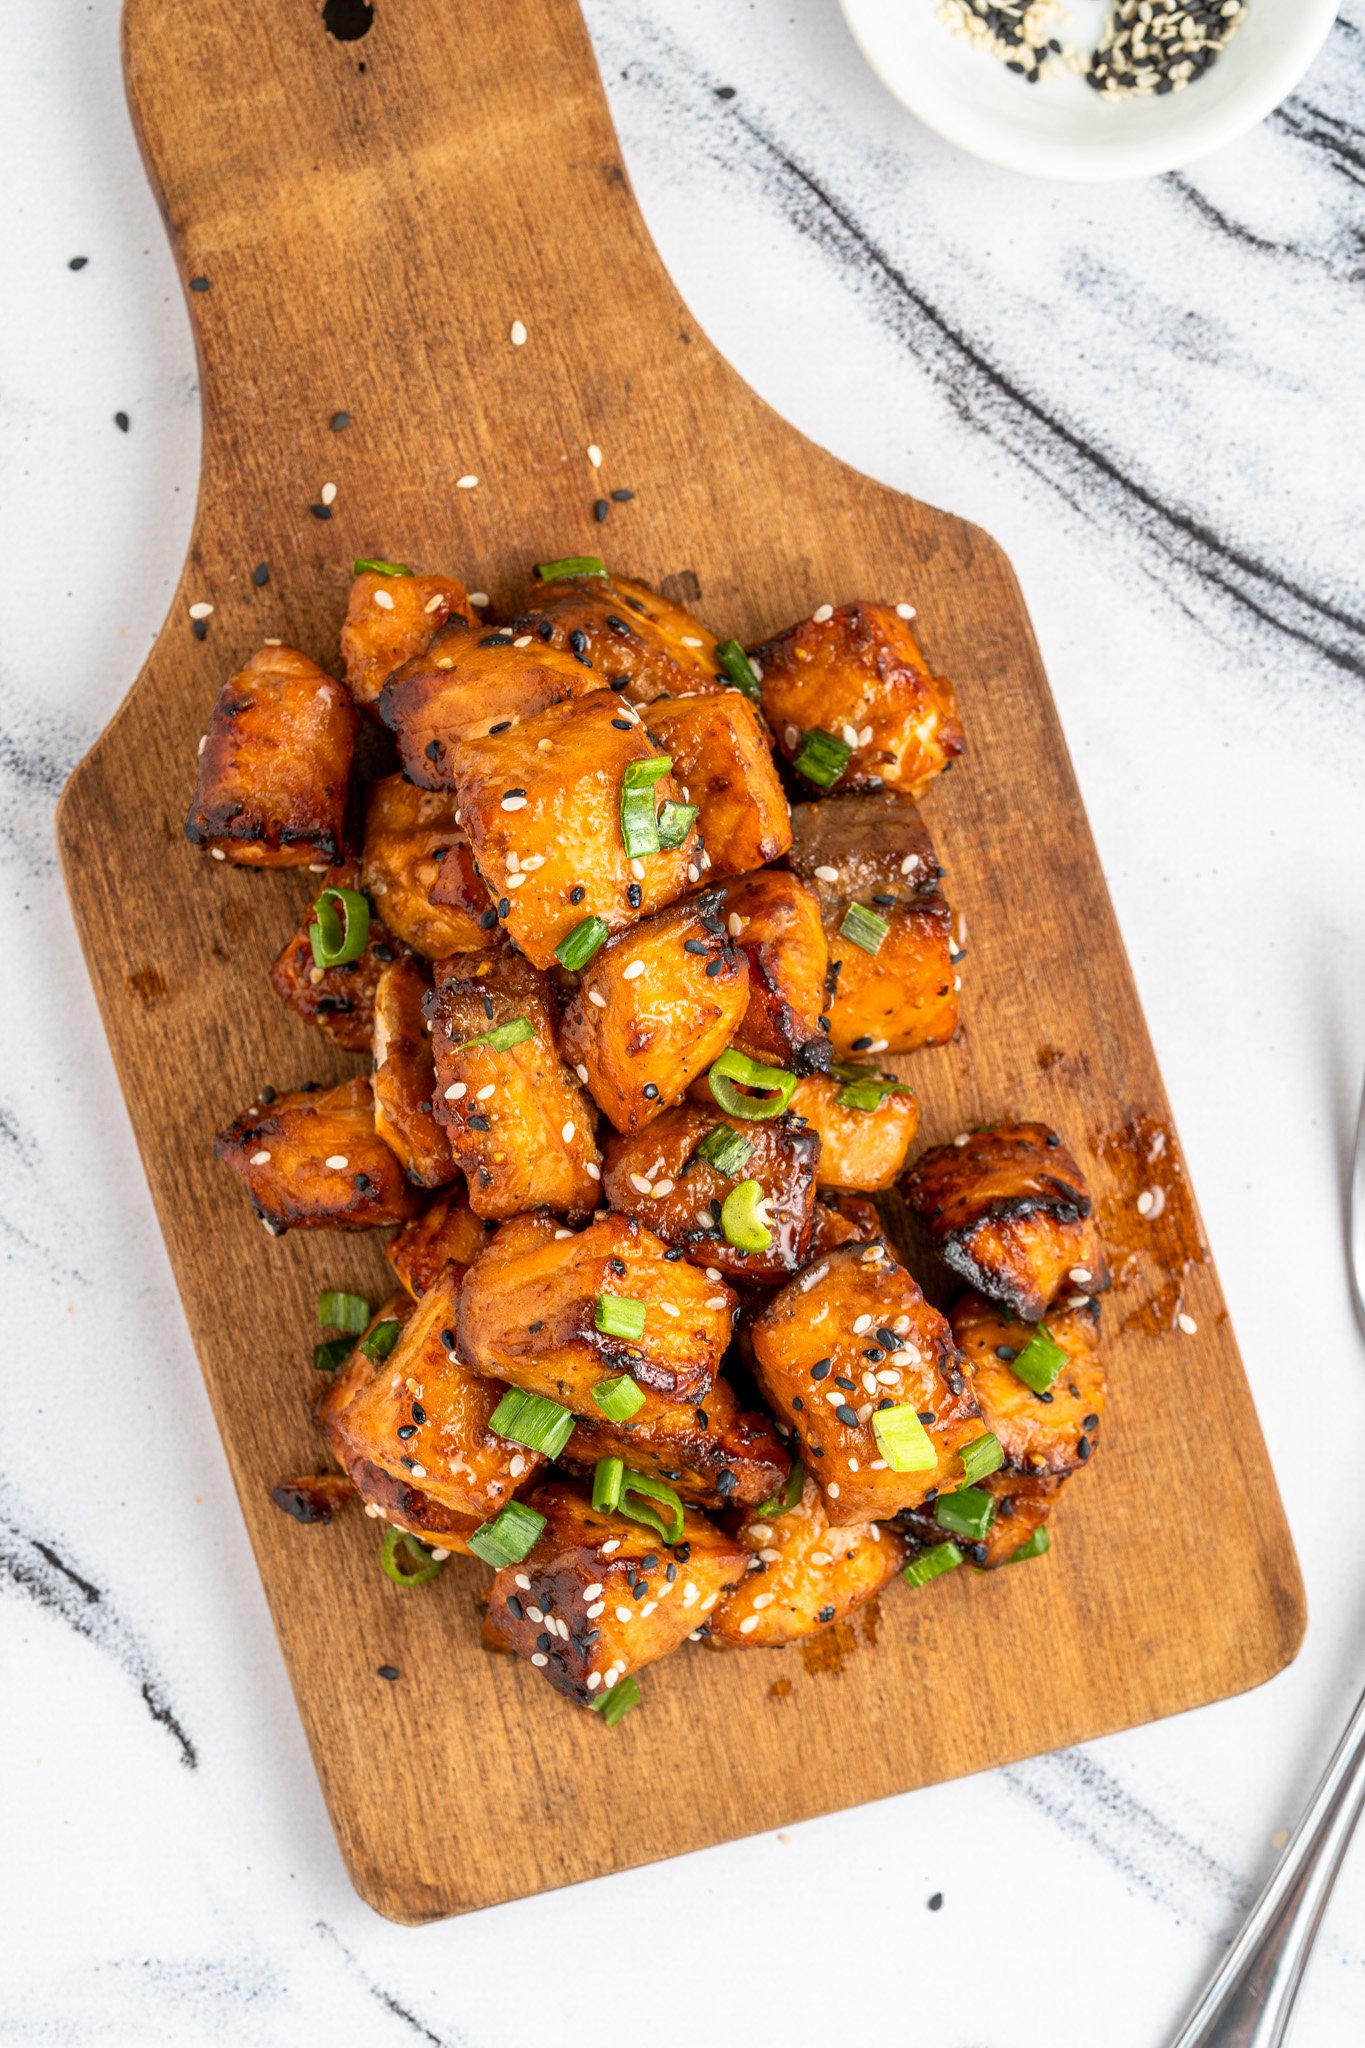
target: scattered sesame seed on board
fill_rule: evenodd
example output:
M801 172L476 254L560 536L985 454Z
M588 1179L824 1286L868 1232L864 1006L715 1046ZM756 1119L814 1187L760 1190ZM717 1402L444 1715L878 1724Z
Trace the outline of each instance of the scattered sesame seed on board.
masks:
M193 603L188 607L188 612L191 619L196 621L206 619L213 614L214 608L213 604L205 601Z
M468 473L457 479L457 487L461 489L471 489L477 487L479 480L476 474Z
M481 591L473 591L468 594L471 605L481 610L487 607L490 601L488 594Z
M515 347L522 347L526 342L528 337L526 325L519 319L513 321L510 328L510 340Z
M334 503L337 496L337 484L329 481L322 485L319 494L319 499L324 506L330 506Z
M587 458L591 466L596 469L601 467L603 459L601 447L594 443L588 445L586 452Z
M1185 1312L1181 1312L1177 1317L1177 1326L1183 1334L1190 1335L1197 1334L1198 1324L1194 1317Z

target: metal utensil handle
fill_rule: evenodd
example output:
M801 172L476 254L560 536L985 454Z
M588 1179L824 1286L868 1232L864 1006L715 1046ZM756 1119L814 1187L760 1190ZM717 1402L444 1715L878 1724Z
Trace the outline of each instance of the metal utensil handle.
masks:
M1363 1695L1330 1763L1266 1887L1220 1967L1216 1970L1172 2048L1281 2048L1301 1977L1337 1872L1365 1800L1365 1699Z

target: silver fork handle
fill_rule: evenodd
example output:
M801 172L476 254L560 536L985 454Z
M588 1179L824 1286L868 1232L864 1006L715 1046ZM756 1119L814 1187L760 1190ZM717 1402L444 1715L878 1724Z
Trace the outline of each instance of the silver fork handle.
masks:
M1266 1887L1222 1963L1209 1982L1172 2048L1279 2048L1285 2038L1296 1993L1334 1881L1365 1800L1365 1699L1363 1695L1329 1765Z

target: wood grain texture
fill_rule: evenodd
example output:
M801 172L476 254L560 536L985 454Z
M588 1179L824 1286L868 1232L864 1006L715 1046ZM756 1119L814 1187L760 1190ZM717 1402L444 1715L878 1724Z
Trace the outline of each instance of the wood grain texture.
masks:
M571 0L384 0L363 42L332 41L312 0L128 0L124 47L130 102L186 282L202 367L206 441L199 515L171 617L129 698L66 788L58 828L70 896L189 1320L339 1842L360 1893L385 1915L414 1923L713 1843L1143 1722L1259 1683L1294 1655L1305 1620L1298 1570L1216 1278L1185 1202L1145 1236L1131 1222L1143 1140L1169 1130L1169 1112L1021 596L1005 557L979 530L867 481L775 418L720 359L675 296L633 204L583 24ZM447 567L508 602L533 559L584 549L687 598L717 630L752 639L827 600L909 597L931 657L958 681L971 752L924 806L970 939L960 1039L908 1063L923 1097L925 1142L1007 1111L1055 1120L1095 1176L1122 1270L1105 1318L1113 1402L1096 1471L1063 1500L1047 1564L885 1596L879 1612L808 1652L720 1656L694 1647L647 1677L647 1706L613 1731L567 1707L530 1671L479 1646L480 1567L454 1560L432 1590L404 1595L378 1573L376 1525L358 1516L302 1531L270 1505L270 1485L317 1460L306 1404L314 1299L320 1284L382 1288L379 1246L324 1234L269 1241L209 1153L212 1134L268 1080L283 1088L355 1067L272 998L264 974L308 892L306 878L254 875L201 860L180 836L196 743L221 677L272 634L331 664L355 553ZM590 501L619 485L638 493L599 530ZM1184 1515L1191 1439L1201 1447L1198 1516ZM191 638L187 604L214 603L207 641ZM331 521L309 514L326 480L340 487Z

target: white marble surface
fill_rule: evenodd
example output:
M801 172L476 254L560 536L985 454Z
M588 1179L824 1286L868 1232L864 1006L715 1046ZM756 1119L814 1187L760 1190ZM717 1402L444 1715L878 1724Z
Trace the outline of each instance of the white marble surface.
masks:
M0 699L1 1217L8 1372L0 1416L0 1715L5 1853L0 1860L0 2040L28 2043L362 2042L575 2047L659 2020L809 2048L837 2034L950 2048L1159 2048L1264 1873L1365 1678L1360 1582L1365 1351L1351 1321L1342 1265L1342 1173L1365 1051L1365 625L1361 501L1365 4L1353 0L1295 100L1257 134L1181 178L1091 192L1020 183L951 155L889 101L860 63L829 0L591 0L589 16L633 178L679 290L736 366L782 411L855 464L983 522L1010 550L1030 600L1239 1331L1306 1575L1311 1628L1296 1666L1254 1695L1076 1752L417 1933L384 1925L353 1897L333 1847L67 915L51 843L60 782L128 688L160 623L189 528L198 456L197 394L187 320L121 103L114 0L8 0L3 78L8 300L0 341L4 588ZM1341 1883L1302 2003L1295 2048L1342 2048L1365 2037L1365 1841ZM1197 1444L1188 1495L1153 1512L1199 1514Z

